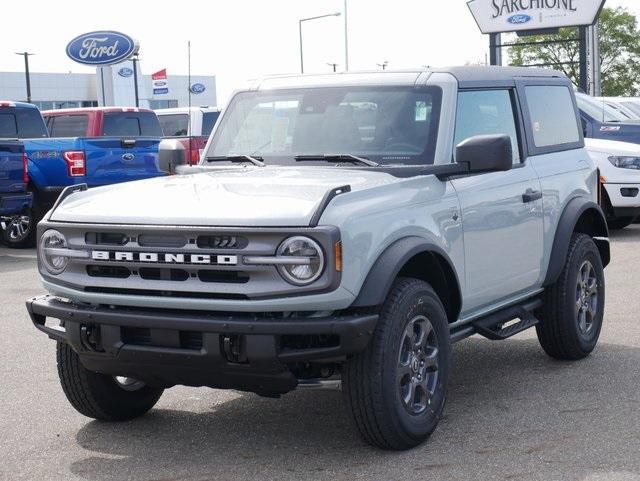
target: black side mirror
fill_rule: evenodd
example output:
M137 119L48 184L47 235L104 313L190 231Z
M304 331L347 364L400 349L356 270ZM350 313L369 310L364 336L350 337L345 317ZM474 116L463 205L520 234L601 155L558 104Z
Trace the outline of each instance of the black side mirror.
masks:
M513 155L511 138L507 135L478 135L467 139L460 143L456 148L456 163L464 167L468 173L474 173L508 171L513 167Z

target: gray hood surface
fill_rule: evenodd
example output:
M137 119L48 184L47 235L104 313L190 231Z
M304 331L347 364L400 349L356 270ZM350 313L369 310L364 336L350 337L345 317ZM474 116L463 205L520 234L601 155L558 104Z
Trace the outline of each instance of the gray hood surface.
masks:
M250 167L218 168L202 173L170 176L95 188L72 194L60 204L51 217L53 221L84 223L210 226L250 226L266 227L307 226L326 193L331 189L347 185L355 192L390 184L399 181L392 176L379 172L370 172L342 167Z

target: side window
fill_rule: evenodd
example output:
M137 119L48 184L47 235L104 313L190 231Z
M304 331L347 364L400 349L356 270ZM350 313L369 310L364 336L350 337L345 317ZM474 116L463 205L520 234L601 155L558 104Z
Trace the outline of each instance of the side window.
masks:
M158 115L158 117L164 136L172 137L179 136L184 136L188 135L189 118L187 114L173 114L169 115Z
M510 90L480 90L478 91L463 91L459 93L456 121L456 126L454 146L471 137L478 135L504 134L511 137L513 150L514 164L520 163L521 159L516 121L511 94Z
M579 126L576 117L575 109L569 88L564 86L528 86L524 88L530 115L530 120L534 143L537 148L560 146L580 142Z
M83 137L87 135L88 121L88 115L61 115L59 116L54 116L55 120L49 126L50 135L53 137Z

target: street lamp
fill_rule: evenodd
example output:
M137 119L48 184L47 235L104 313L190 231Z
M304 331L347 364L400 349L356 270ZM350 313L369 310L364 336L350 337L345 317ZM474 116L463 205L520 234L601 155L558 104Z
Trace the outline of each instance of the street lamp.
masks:
M133 66L134 89L135 103L135 107L139 107L139 99L138 76L138 72L137 65L139 61L139 54L140 53L136 52L132 55L131 59Z
M24 52L15 52L16 55L24 56L25 68L26 89L27 97L27 102L31 104L31 88L30 79L29 62L28 57L34 55L34 54L26 51Z
M303 48L302 25L303 21L304 22L315 20L323 18L335 16L336 17L341 16L341 12L332 13L318 16L304 18L299 20L299 31L300 53L300 65L301 73L304 73Z
M388 65L389 62L386 60L382 62L384 63L377 63L376 65L380 67L384 71Z
M327 65L331 67L332 67L334 74L336 71L336 70L338 63L335 63L327 62Z

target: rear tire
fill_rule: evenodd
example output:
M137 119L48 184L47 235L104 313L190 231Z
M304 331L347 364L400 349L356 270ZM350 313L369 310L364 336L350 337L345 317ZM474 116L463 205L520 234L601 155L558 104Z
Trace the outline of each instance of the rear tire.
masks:
M637 217L616 217L614 218L608 218L607 222L609 229L614 230L620 230L625 228L634 223Z
M88 417L104 421L125 421L141 416L151 409L157 402L163 393L163 389L151 387L137 381L133 383L119 382L112 376L96 373L88 370L82 365L78 356L67 343L57 343L57 362L59 378L64 392L71 405L80 413Z
M540 322L536 327L539 342L549 356L562 360L575 360L584 358L592 352L598 341L602 325L605 300L605 285L604 272L599 252L592 238L587 235L577 233L572 236L564 268L555 284L547 289L543 296L543 305L537 314Z
M343 394L347 409L363 439L370 444L385 449L402 450L414 447L426 440L437 426L445 405L450 366L450 338L447 316L440 300L429 284L421 280L404 278L396 280L381 310L380 317L372 339L365 351L355 356L346 363L343 370Z

